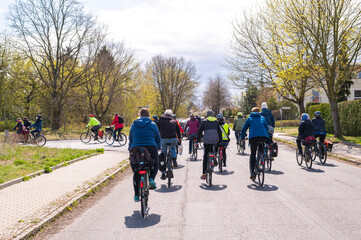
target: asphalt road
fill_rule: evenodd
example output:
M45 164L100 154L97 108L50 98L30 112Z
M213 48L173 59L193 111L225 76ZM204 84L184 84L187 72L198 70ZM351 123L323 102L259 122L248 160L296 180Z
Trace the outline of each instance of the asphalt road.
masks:
M328 158L326 165L321 165L316 161L310 171L296 164L294 149L286 145L280 145L278 158L274 161L273 170L266 174L264 187L259 187L249 179L248 161L249 157L236 154L235 139L227 150L228 158L227 169L224 173L215 172L213 180L214 186L209 189L200 178L202 161L190 161L187 154L182 155L178 161L180 166L174 173L173 186L168 189L158 173L156 181L158 189L150 192L150 216L143 220L140 215L140 203L133 203L132 175L127 176L114 187L111 192L67 226L63 226L59 232L49 235L46 239L193 239L361 239L361 168ZM188 150L187 141L183 141L185 150ZM199 150L198 155L203 155L203 151Z

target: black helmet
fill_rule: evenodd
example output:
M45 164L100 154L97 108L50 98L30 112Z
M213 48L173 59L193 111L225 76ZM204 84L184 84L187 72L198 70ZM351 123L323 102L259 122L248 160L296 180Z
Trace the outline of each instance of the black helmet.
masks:
M42 119L42 118L41 114L38 114L37 117L38 119Z
M315 111L314 115L317 117L321 117L321 112L319 111Z
M172 118L175 119L176 119L176 114L172 114Z

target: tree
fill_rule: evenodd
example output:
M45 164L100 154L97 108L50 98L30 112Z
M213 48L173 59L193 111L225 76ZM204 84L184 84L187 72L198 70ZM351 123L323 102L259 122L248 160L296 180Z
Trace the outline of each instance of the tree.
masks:
M228 88L227 83L220 75L221 74L217 74L215 77L211 77L208 81L207 87L204 93L203 94L203 106L209 108L217 114L218 113L224 108L228 107L231 103L231 95Z
M243 113L247 114L250 113L252 108L257 106L257 101L256 103L259 93L259 89L248 80L248 83L246 87L246 90L244 98L244 106Z
M176 114L183 103L193 98L195 92L198 84L197 81L198 77L194 63L191 61L187 61L183 58L171 57L166 57L159 55L152 58L152 60L146 64L146 70L149 74L156 90L158 94L158 99L163 111L170 108Z
M17 35L17 42L18 48L22 50L26 57L30 59L36 71L36 77L39 81L40 90L39 92L44 100L49 111L49 119L52 125L52 129L59 129L64 108L67 104L69 93L72 89L84 84L84 75L91 67L92 60L97 52L104 36L98 29L94 17L83 12L83 5L75 0L19 0L10 6L10 11L8 17L10 21L10 27L14 30Z

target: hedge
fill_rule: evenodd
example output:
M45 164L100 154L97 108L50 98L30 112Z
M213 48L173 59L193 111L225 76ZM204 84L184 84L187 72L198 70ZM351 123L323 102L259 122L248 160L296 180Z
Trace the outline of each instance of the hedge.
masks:
M6 129L9 130L13 129L16 124L17 123L12 121L6 120L8 121L0 121L0 132L2 132Z
M341 129L342 134L348 136L361 136L361 100L356 100L352 101L346 101L338 103L339 115L340 115ZM326 125L326 129L328 133L334 133L331 111L329 103L320 103L322 104L313 105L309 105L306 112L313 118L315 111L320 111L324 120Z
M300 123L300 120L283 120L282 123L282 127L298 127ZM275 126L277 127L281 127L281 121L276 120L278 121L275 122Z

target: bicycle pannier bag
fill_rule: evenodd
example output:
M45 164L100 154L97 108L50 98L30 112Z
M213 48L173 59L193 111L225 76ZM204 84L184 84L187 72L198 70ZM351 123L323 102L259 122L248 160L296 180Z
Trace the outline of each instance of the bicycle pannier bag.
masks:
M99 137L102 138L104 133L104 130L99 130L98 133Z
M327 151L331 152L332 151L333 143L327 140L324 141L326 146Z
M270 134L274 134L274 127L273 127L269 125L268 128L268 133Z
M309 136L304 139L304 144L309 146L314 145L316 140L315 137L311 136Z
M166 169L166 158L164 153L162 151L159 155L159 171L165 171Z
M271 149L271 156L273 157L277 157L278 155L278 146L276 142L274 142L273 144L272 142Z
M130 149L130 158L129 156L131 166L133 171L134 172L139 170L140 168L140 163L142 162L145 164L142 164L142 168L152 168L155 164L155 160L151 158L149 151L146 148L142 147L134 147Z

